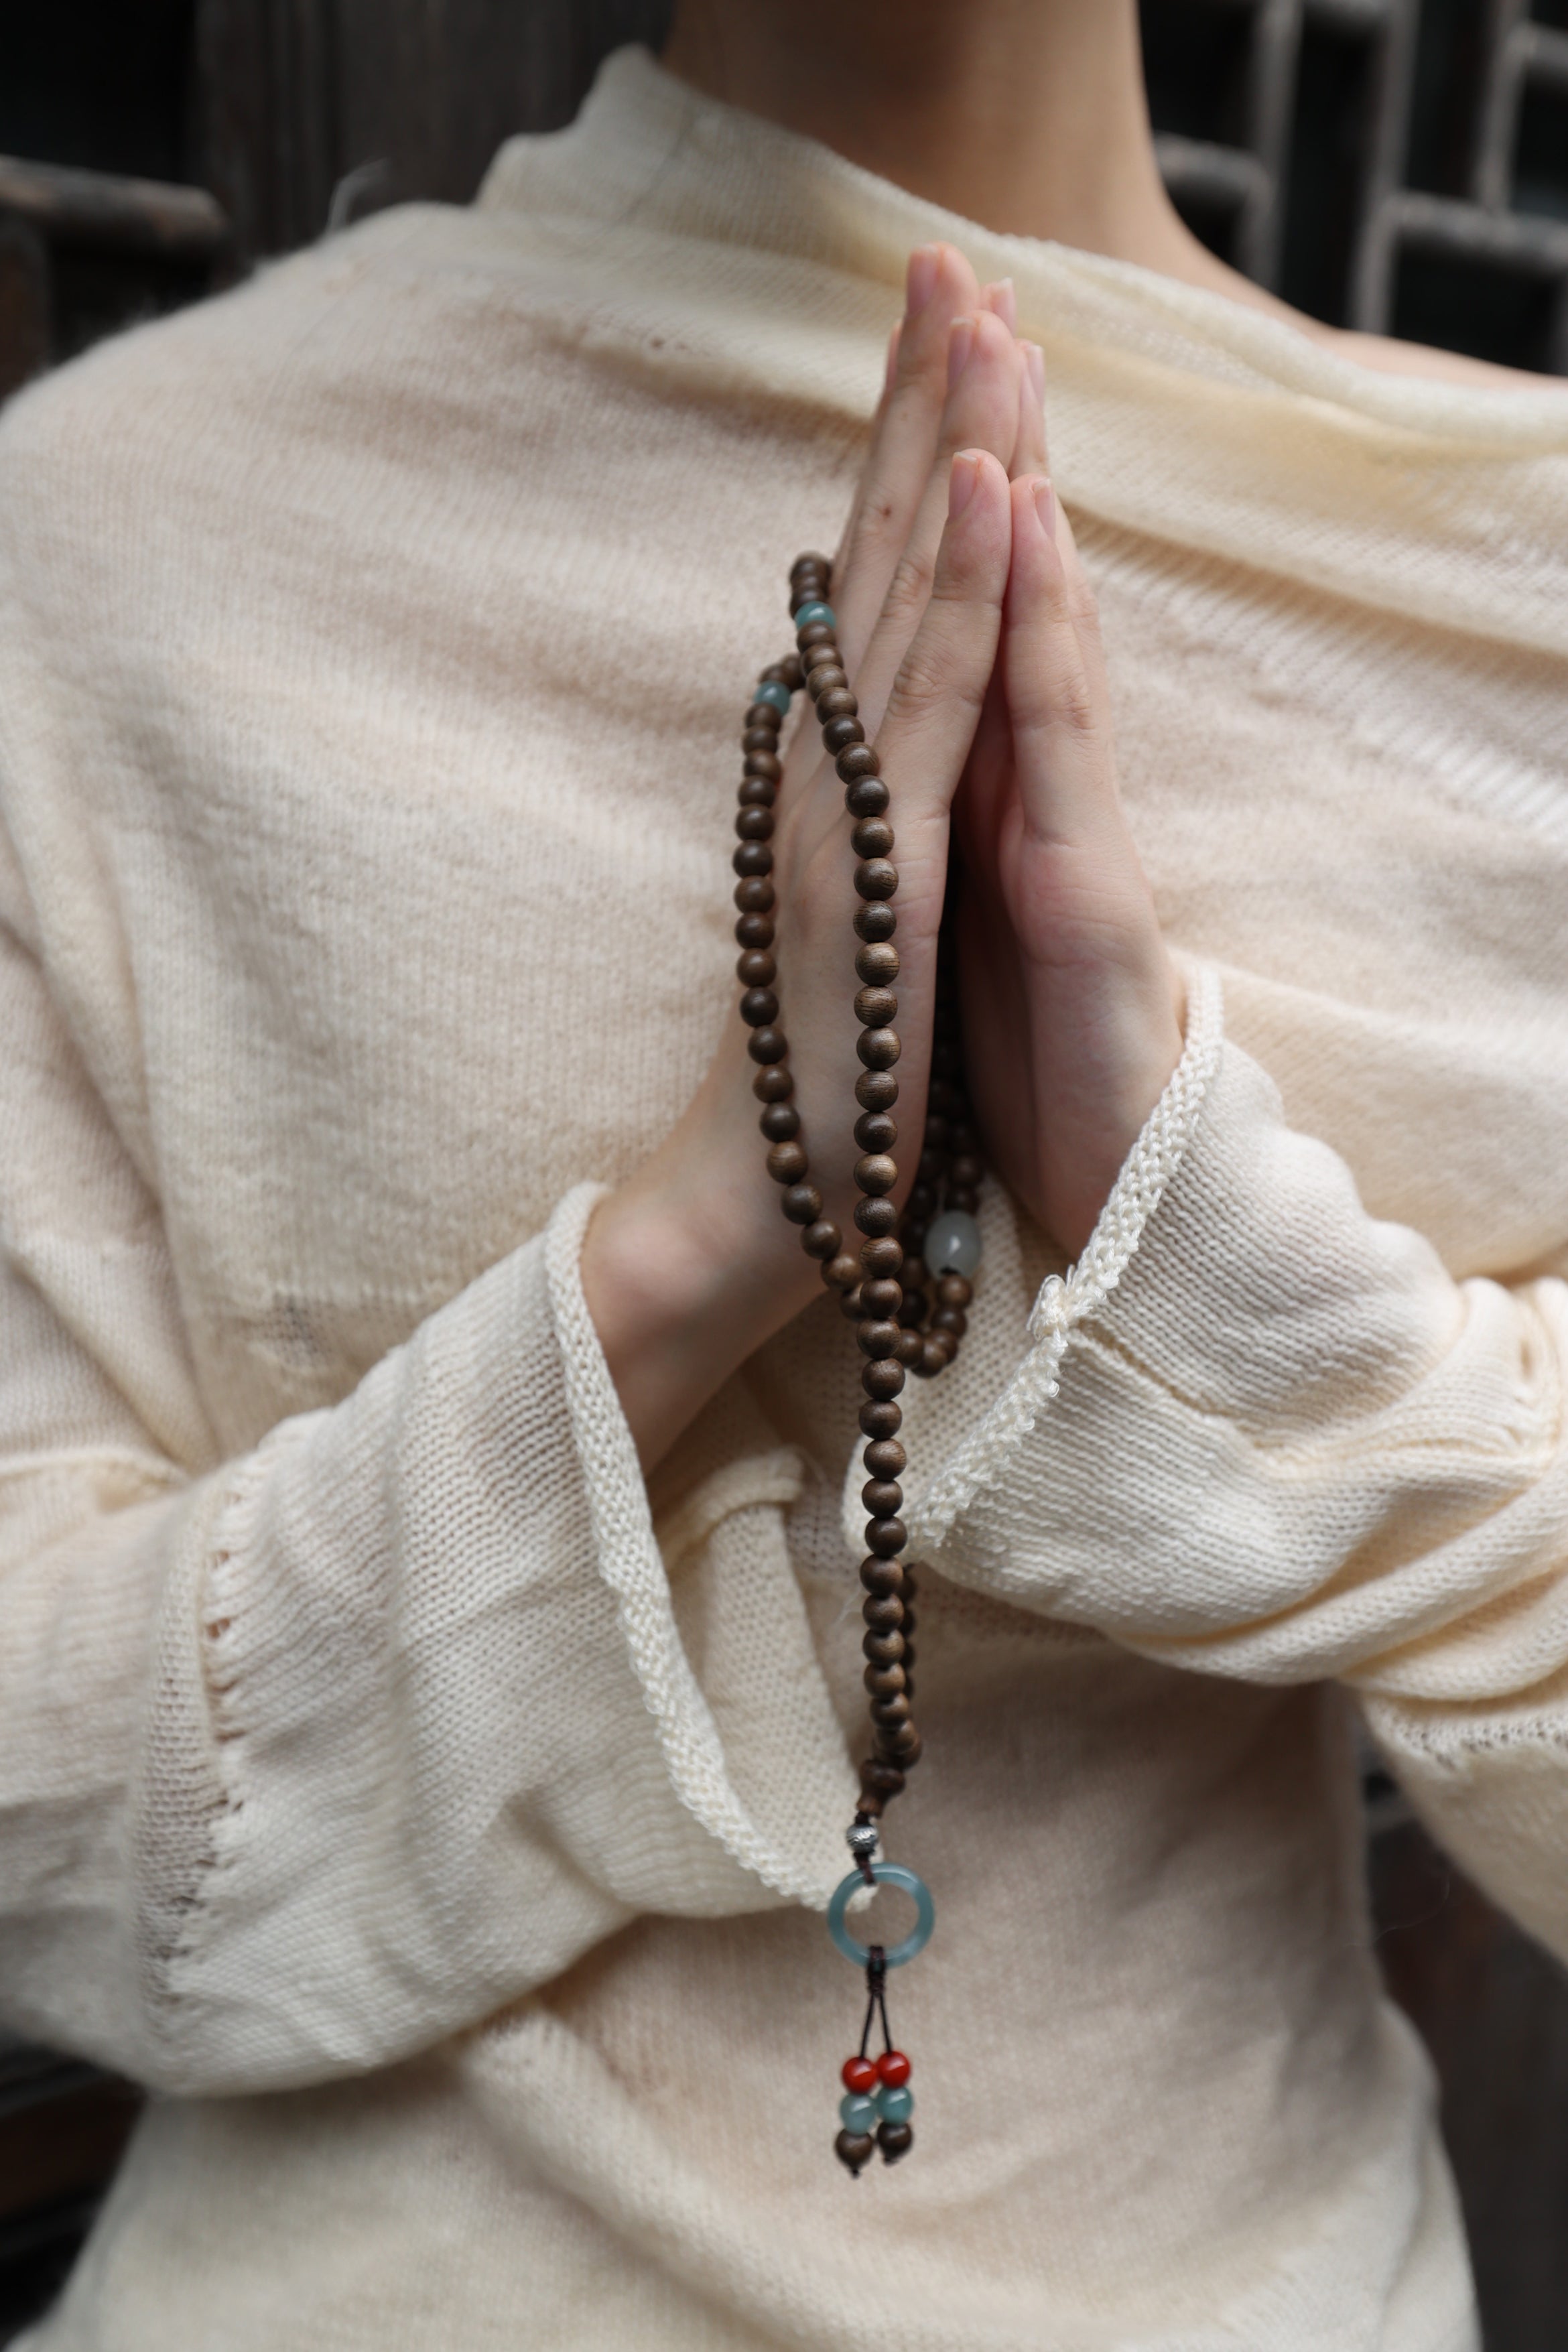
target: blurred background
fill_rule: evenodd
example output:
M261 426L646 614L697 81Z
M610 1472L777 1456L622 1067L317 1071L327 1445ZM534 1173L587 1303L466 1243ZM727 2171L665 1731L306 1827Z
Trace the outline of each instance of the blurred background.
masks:
M662 38L668 0L0 0L0 398L109 333L235 283L260 262L411 196L466 201L503 137L569 121L603 56L625 40ZM1151 105L1167 184L1190 225L1219 253L1295 305L1329 321L1432 342L1515 366L1568 375L1568 0L1142 0ZM1432 2049L1475 2258L1489 2352L1564 2352L1568 2345L1568 1979L1436 1853L1386 1780L1367 1775L1369 1872L1384 1973ZM0 2345L58 2289L135 2119L137 2095L85 2065L0 2039Z

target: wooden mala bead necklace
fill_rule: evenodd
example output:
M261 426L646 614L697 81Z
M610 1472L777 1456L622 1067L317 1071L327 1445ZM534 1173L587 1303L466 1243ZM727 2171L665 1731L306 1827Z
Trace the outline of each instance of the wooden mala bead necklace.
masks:
M879 1858L879 1819L922 1751L912 1714L916 1565L903 1559L901 1408L897 1401L909 1373L933 1378L957 1356L982 1248L976 1213L983 1169L963 1090L950 938L940 940L929 1108L917 1175L901 1215L895 1206L898 1081L896 889L889 789L864 729L838 649L827 560L807 553L789 575L796 653L763 671L745 715L734 866L742 1017L748 1026L770 1176L781 1186L781 1207L854 1323L861 1353L867 1555L860 1564L872 1749L860 1767L860 1804L847 1836L856 1866L836 1889L827 1915L835 1944L866 1973L867 2006L858 2051L844 2063L836 2152L854 2178L878 2148L890 2164L912 2147L910 2061L892 2044L886 2003L886 1973L923 1949L935 1917L930 1891L913 1872ZM802 686L813 698L824 744L844 784L855 863L858 1057L855 1223L861 1243L852 1255L811 1181L776 991L772 847L782 724ZM879 1884L900 1887L916 1902L915 1928L893 1948L860 1944L846 1923L850 1897Z

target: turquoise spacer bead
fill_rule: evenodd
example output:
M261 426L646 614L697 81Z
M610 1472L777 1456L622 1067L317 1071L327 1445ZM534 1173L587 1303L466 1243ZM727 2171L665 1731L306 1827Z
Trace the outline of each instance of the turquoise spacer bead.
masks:
M896 2124L908 2121L912 2113L914 2104L912 2093L908 2088L883 2086L875 2095L874 2103L881 2120Z
M797 631L816 623L825 623L830 629L837 630L836 616L830 605L818 602L811 602L796 609L793 616L793 624Z
M753 701L765 703L775 709L783 715L788 715L792 698L788 688L778 680L764 680L758 683L753 691Z
M879 2118L879 2103L866 2095L849 2093L840 2100L839 2114L844 2128L852 2133L874 2133Z

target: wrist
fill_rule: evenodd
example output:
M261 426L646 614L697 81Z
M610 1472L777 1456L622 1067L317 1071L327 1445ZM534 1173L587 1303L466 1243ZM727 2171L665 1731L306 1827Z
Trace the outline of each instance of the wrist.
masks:
M681 1148L680 1131L595 1211L584 1242L582 1276L585 1299L645 1470L649 1470L731 1372L812 1297L820 1280L817 1267L800 1255L796 1233L781 1218L751 1132L742 1140L708 1134L698 1148Z

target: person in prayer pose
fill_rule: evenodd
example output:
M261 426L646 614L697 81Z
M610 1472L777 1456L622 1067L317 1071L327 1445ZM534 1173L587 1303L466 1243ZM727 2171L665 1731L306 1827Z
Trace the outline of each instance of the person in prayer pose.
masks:
M1474 2296L1426 2056L1379 1987L1363 1898L1358 1760L1368 1737L1446 1848L1533 1934L1568 1956L1568 400L1561 387L1300 319L1196 245L1163 194L1144 110L1134 0L847 0L827 27L776 0L681 0L666 51L615 54L570 130L507 143L473 205L395 207L26 391L0 436L0 2018L153 2093L76 2271L28 2352L1474 2352ZM913 1659L862 1650L860 1296L800 1247L766 1154L798 1141L819 1227L929 1236L961 1057L979 1262L932 1322L890 1320L900 1423L873 1483L920 1566L918 1768L860 1778L869 1670L891 1753ZM850 2179L833 2150L867 1994L825 1928L856 1812L935 1902L930 1946L884 1979L913 2147ZM897 899L858 897L844 776L795 679L831 640L839 713L884 782ZM896 971L898 1105L857 1141L858 990ZM774 1003L790 1084L759 1103L748 1040L741 988ZM858 1158L891 1155L888 1213L855 1228ZM847 1925L892 1940L908 1922L887 1888Z

